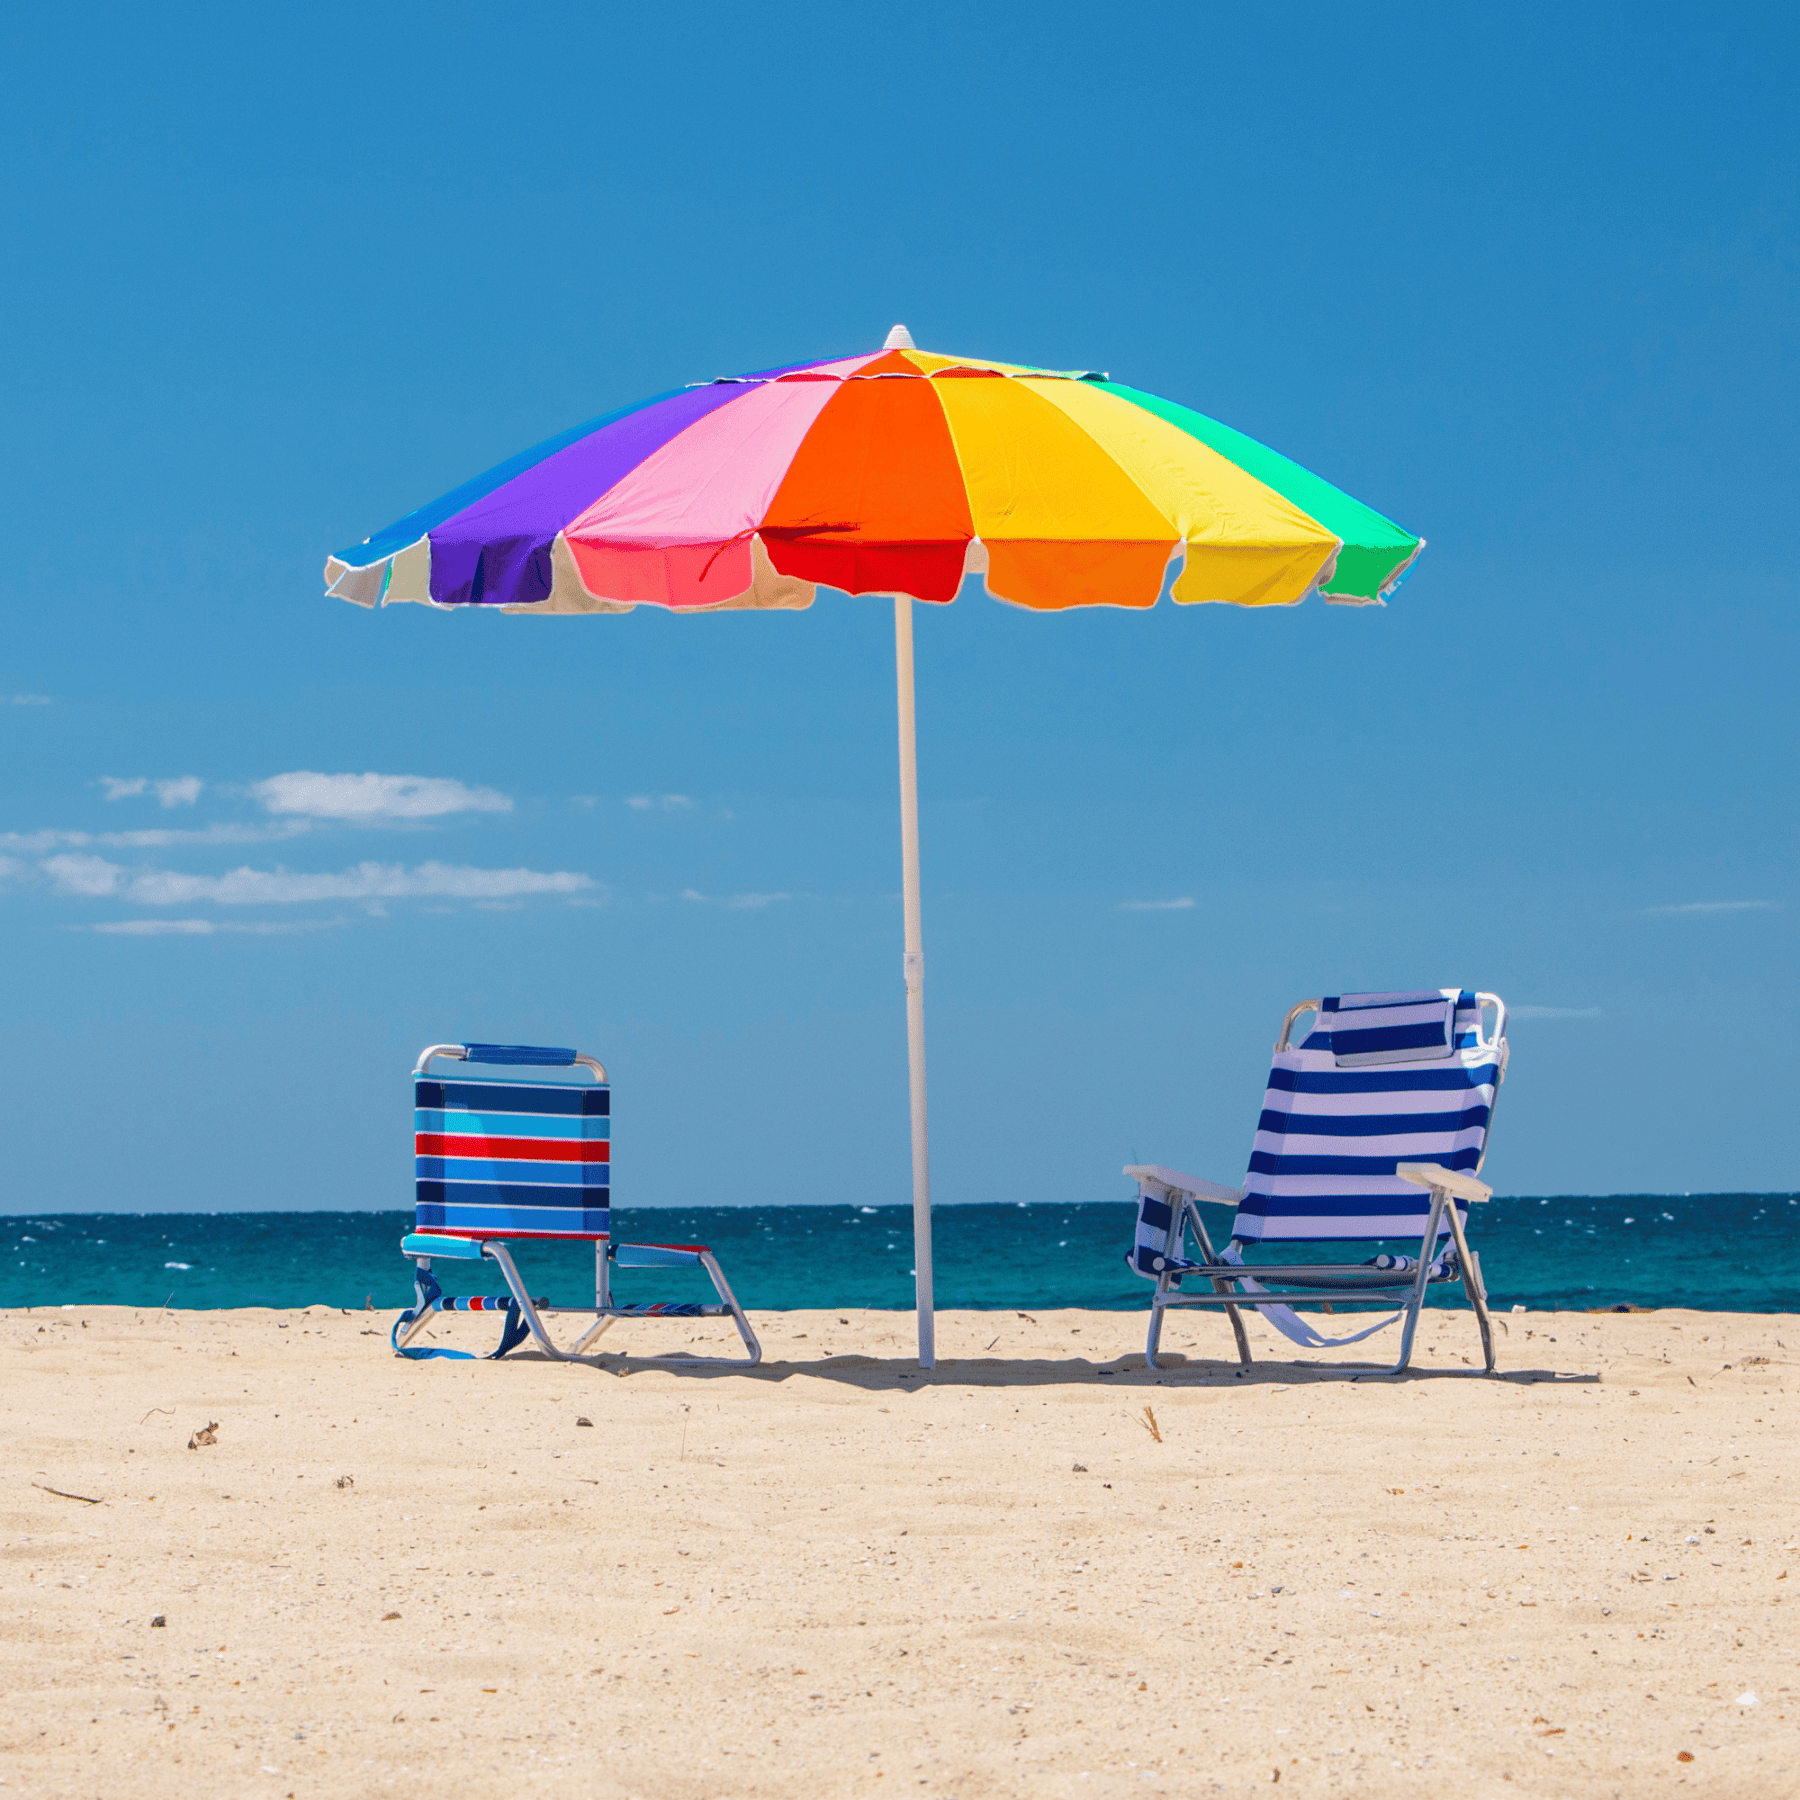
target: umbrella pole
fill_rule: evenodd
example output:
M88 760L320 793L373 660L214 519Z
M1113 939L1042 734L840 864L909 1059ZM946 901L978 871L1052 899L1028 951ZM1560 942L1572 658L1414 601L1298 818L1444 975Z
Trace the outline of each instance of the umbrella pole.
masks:
M928 1370L935 1367L934 1307L923 1000L923 970L916 761L912 602L907 595L895 595L895 629L903 867L904 973L906 990L914 1217L916 1304L919 1366Z

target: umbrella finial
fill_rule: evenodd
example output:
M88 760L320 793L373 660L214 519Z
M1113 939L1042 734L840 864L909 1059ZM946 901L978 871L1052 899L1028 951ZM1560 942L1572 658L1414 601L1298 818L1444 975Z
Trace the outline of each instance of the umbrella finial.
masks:
M883 345L883 349L911 349L916 347L909 331L905 325L896 323L889 331Z

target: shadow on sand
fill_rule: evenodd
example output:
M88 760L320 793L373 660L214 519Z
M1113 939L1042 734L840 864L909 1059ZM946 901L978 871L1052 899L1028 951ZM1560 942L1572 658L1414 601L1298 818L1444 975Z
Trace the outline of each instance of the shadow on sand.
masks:
M1483 1380L1514 1385L1599 1383L1600 1374L1540 1368L1502 1369L1490 1376L1477 1368L1437 1369L1419 1366L1395 1376L1384 1363L1332 1364L1270 1360L1249 1365L1163 1353L1161 1369L1149 1370L1141 1353L1099 1363L1086 1359L946 1358L932 1371L920 1371L910 1359L847 1354L814 1360L766 1359L758 1366L668 1352L650 1356L598 1355L575 1359L580 1365L623 1379L653 1371L695 1379L740 1379L773 1384L804 1376L874 1391L969 1387L1020 1388L1092 1384L1118 1388L1259 1388L1358 1383L1406 1384ZM520 1349L507 1361L550 1363L539 1351Z

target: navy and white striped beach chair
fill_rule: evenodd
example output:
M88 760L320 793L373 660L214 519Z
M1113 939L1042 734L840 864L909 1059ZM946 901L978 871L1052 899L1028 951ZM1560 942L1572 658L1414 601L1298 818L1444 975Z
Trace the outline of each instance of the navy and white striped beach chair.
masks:
M1123 1171L1140 1185L1136 1237L1127 1262L1154 1286L1146 1355L1154 1369L1164 1314L1169 1306L1222 1306L1230 1317L1242 1362L1252 1360L1240 1310L1252 1303L1284 1334L1309 1348L1339 1348L1405 1319L1395 1374L1406 1369L1428 1285L1460 1281L1480 1324L1486 1373L1496 1366L1481 1268L1464 1235L1468 1205L1489 1200L1491 1189L1476 1179L1485 1156L1496 1096L1507 1063L1504 1004L1492 994L1448 990L1356 995L1304 1001L1289 1011L1277 1043L1245 1186L1240 1189L1195 1179L1159 1165L1131 1165ZM1378 1243L1417 1238L1416 1253L1384 1251L1361 1263L1245 1263L1243 1250L1259 1243ZM1399 1305L1401 1311L1347 1337L1324 1339L1290 1304ZM1196 1202L1203 1200L1236 1206L1232 1235L1223 1252L1215 1252ZM1289 1042L1297 1018L1314 1012L1313 1028L1297 1049ZM1483 1036L1484 1014L1493 1012L1492 1034ZM1187 1254L1190 1229L1198 1254Z
M571 1049L476 1044L436 1045L423 1050L415 1067L416 1220L400 1247L415 1264L415 1305L401 1314L391 1337L396 1352L412 1357L466 1354L406 1347L435 1313L505 1311L501 1340L492 1357L502 1357L530 1336L554 1359L577 1357L619 1318L731 1316L754 1365L761 1348L716 1259L705 1245L629 1245L610 1242L610 1086L601 1063ZM593 1306L553 1306L530 1296L506 1243L510 1240L591 1241L595 1247L595 1297ZM613 1264L628 1268L702 1267L713 1282L718 1302L614 1303L609 1272ZM490 1260L503 1274L510 1296L445 1296L430 1271L433 1259ZM513 1068L581 1068L593 1078L586 1084L534 1082L528 1074L432 1076L434 1059ZM542 1321L546 1313L588 1316L594 1322L566 1353L552 1341Z

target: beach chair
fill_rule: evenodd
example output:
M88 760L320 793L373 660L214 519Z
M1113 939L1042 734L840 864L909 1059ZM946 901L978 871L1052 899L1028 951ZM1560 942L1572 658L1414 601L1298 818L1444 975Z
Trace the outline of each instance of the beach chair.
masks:
M711 1250L705 1245L614 1244L610 1237L610 1086L602 1064L571 1049L473 1044L427 1046L415 1065L416 1214L414 1231L403 1237L400 1250L415 1263L415 1305L401 1314L392 1333L393 1349L405 1356L467 1356L465 1352L408 1347L434 1314L499 1311L506 1315L495 1360L531 1336L552 1359L577 1358L618 1319L732 1317L753 1365L760 1361L760 1345ZM520 1240L592 1242L595 1248L595 1294L592 1306L554 1306L530 1295L507 1244ZM709 1275L719 1300L616 1303L611 1294L611 1266L626 1268L696 1268ZM432 1261L444 1258L494 1263L510 1290L507 1296L445 1296L432 1273ZM566 1352L551 1339L544 1317L572 1313L594 1321ZM436 1059L526 1071L512 1074L432 1076ZM531 1068L585 1069L591 1083L549 1083L530 1079Z
M1303 1001L1288 1012L1277 1043L1245 1185L1240 1189L1194 1178L1160 1165L1127 1166L1140 1191L1134 1244L1126 1259L1136 1273L1154 1282L1145 1358L1154 1370L1165 1311L1172 1306L1220 1307L1229 1315L1242 1363L1252 1360L1241 1311L1251 1304L1288 1337L1309 1348L1340 1348L1404 1319L1395 1374L1407 1369L1425 1293L1433 1286L1460 1282L1478 1320L1487 1374L1496 1366L1480 1263L1465 1241L1467 1207L1490 1199L1491 1189L1476 1179L1485 1155L1496 1097L1507 1063L1504 1004L1493 994L1447 990L1345 996ZM1245 1262L1244 1250L1266 1244L1378 1243L1417 1239L1417 1253L1381 1251L1362 1263ZM1331 1307L1399 1306L1399 1311L1352 1335L1328 1340L1292 1310L1292 1302ZM1203 1199L1236 1207L1231 1239L1216 1252L1198 1207ZM1314 1012L1313 1029L1296 1049L1290 1042L1296 1020ZM1487 1010L1494 1014L1491 1035L1482 1035Z

